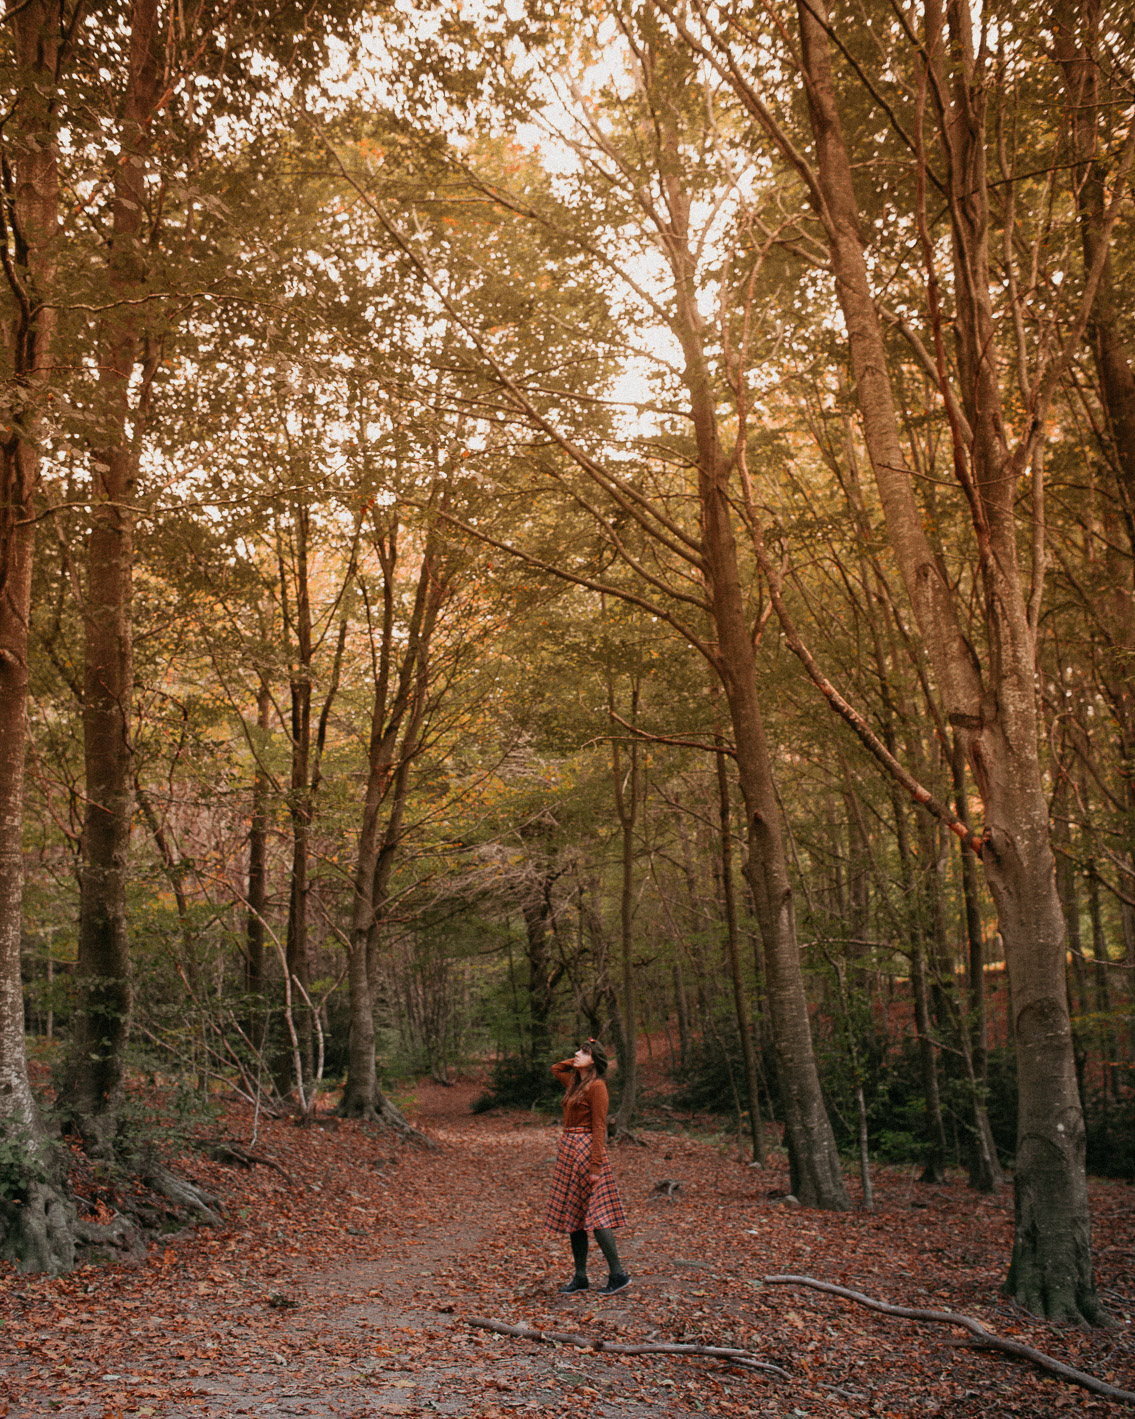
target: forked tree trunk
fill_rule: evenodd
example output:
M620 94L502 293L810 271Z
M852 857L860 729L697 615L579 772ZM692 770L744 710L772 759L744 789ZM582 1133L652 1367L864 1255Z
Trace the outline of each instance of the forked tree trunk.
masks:
M4 139L12 186L4 199L2 241L12 255L11 221L18 226L23 242L5 271L3 371L27 399L20 418L11 420L0 448L0 1146L16 1150L6 1165L6 1184L0 1202L0 1258L27 1270L54 1272L69 1269L74 1260L73 1213L63 1194L61 1163L47 1136L28 1077L21 964L23 870L22 827L28 673L28 635L34 543L34 498L39 479L40 409L51 363L56 313L42 303L50 297L58 235L58 172L53 106L60 62L59 8L49 0L33 0L12 14L12 48L19 89Z
M437 544L429 536L422 558L404 652L395 677L394 656L398 527L386 533L376 525L374 543L383 575L383 618L379 633L366 781L355 870L348 966L350 1024L347 1079L338 1111L347 1117L380 1118L400 1122L378 1087L375 1058L374 997L378 930L384 892L399 839L401 812L408 786L409 761L414 750L427 695L430 643L447 591L447 580L439 574ZM381 821L384 806L389 809L386 825Z
M1056 1319L1102 1319L1092 1268L1082 1119L1064 984L1064 928L1056 887L1037 743L1034 637L1018 566L1015 495L1019 472L1007 447L997 370L998 349L989 288L987 241L989 218L984 156L983 77L975 70L968 13L958 0L949 0L951 73L944 73L947 44L939 10L928 6L926 46L937 67L929 92L945 92L941 125L952 231L961 399L968 430L951 408L956 467L968 486L977 542L991 664L982 669L959 624L952 592L928 545L899 433L880 321L869 285L850 162L840 123L823 0L797 0L802 55L817 159L817 184L813 196L825 228L838 297L847 330L863 429L893 548L953 726L963 743L984 801L986 818L983 863L999 914L1013 996L1019 1103L1015 1244L1006 1289L1026 1308Z
M133 799L132 728L133 686L132 606L133 508L138 459L152 367L147 371L142 393L131 410L131 386L143 339L140 307L129 302L145 286L146 266L141 238L146 209L145 181L151 119L161 86L156 0L133 0L130 18L129 67L123 114L121 152L115 167L108 277L112 292L123 302L105 317L99 340L99 428L92 440L92 513L84 619L85 656L83 710L86 805L84 819L77 963L78 1004L63 1103L90 1153L112 1155L124 1086L125 1056L130 1027L132 988L126 893Z

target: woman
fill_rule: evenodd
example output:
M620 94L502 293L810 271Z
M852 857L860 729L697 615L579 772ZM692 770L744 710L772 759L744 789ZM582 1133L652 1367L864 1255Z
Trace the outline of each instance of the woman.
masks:
M566 1294L588 1289L587 1265L588 1233L590 1229L608 1264L610 1278L597 1294L609 1296L631 1285L631 1279L621 1268L613 1229L625 1224L626 1218L606 1153L608 1093L604 1080L609 1060L601 1044L592 1039L578 1049L572 1058L552 1065L552 1073L565 1087L564 1122L545 1222L547 1230L569 1233L574 1265L574 1277L559 1288Z

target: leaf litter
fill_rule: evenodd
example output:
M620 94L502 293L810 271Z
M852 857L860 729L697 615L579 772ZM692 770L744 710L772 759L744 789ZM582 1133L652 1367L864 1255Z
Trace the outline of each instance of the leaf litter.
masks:
M382 1415L453 1415L477 1419L529 1414L644 1419L673 1415L1002 1417L1024 1419L1131 1412L1013 1362L973 1350L961 1336L856 1309L830 1296L763 1285L768 1273L807 1274L900 1305L966 1311L988 1326L1124 1388L1135 1382L1132 1187L1092 1182L1098 1280L1118 1327L1098 1331L1039 1323L998 1296L1012 1235L1012 1194L976 1195L957 1180L943 1189L913 1185L906 1171L878 1169L876 1211L831 1214L783 1205L789 1179L780 1156L758 1170L713 1138L647 1130L611 1151L632 1224L618 1238L634 1286L610 1298L557 1292L571 1270L566 1238L548 1236L540 1224L558 1136L554 1124L527 1113L472 1115L477 1083L419 1084L413 1118L442 1146L424 1152L356 1122L301 1128L281 1119L262 1125L257 1149L276 1166L243 1167L195 1153L179 1161L180 1170L225 1205L222 1229L194 1228L153 1246L142 1266L88 1266L55 1280L0 1271L1 1416L70 1415L90 1419L191 1419L235 1415L361 1419ZM470 1327L477 1315L534 1331L568 1332L623 1345L670 1343L743 1349L791 1374L787 1382L706 1357L615 1354L516 1339ZM234 1142L248 1136L249 1120L235 1107L227 1124ZM594 1251L593 1286L604 1278Z

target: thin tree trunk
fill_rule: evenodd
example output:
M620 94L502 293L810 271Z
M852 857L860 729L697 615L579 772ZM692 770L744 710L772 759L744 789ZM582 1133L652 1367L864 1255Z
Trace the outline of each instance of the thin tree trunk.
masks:
M312 624L308 564L309 511L302 495L295 502L292 519L294 598L291 630L294 636L294 649L290 671L290 715L291 769L289 808L292 830L292 853L285 945L285 965L290 979L308 991L310 980L308 944L309 846L313 809L310 774L312 672ZM304 1079L311 1079L314 1065L313 1024L300 991L292 1007L299 1059ZM281 550L281 587L287 575Z
M716 762L721 836L722 881L727 933L727 948L737 1026L742 1050L753 1159L758 1163L764 1163L765 1154L762 1125L759 1108L758 1079L753 1035L748 999L742 972L733 872L731 819L729 788L724 755L719 753L715 755Z
M526 954L528 965L528 984L530 1062L533 1069L546 1071L550 1048L550 1020L556 987L563 973L563 966L551 966L549 958L549 928L552 912L550 894L553 873L545 869L537 872L521 905L526 935Z
M245 972L245 993L249 999L248 1036L257 1050L263 1046L265 1033L266 965L264 916L268 897L267 854L267 801L270 784L268 770L265 762L272 707L270 687L266 679L261 678L257 701L256 765L253 778L248 855Z
M911 977L916 1029L922 1076L927 1133L926 1153L921 1181L936 1184L944 1183L946 1143L941 1108L936 1057L930 1017L924 952L919 925L916 921L911 946Z
M675 961L672 968L679 1043L679 1066L682 1071L686 1069L689 1061L690 1039L689 1012L684 980L680 962Z
M621 1023L623 1039L619 1065L621 1076L620 1103L609 1127L614 1137L629 1133L637 1102L637 997L633 958L634 866L634 832L640 796L640 763L638 742L633 740L627 750L628 768L623 773L623 752L617 740L612 740L612 766L616 812L621 830L620 953L622 971ZM630 723L636 724L640 691L637 678L632 681ZM609 709L614 723L614 687L608 684Z
M663 130L661 161L669 222L665 246L672 273L675 303L672 327L683 349L685 379L696 446L704 576L716 638L714 667L723 685L729 711L748 831L748 853L743 869L751 889L764 952L765 979L794 1193L804 1205L841 1210L850 1206L816 1065L795 926L794 902L769 751L757 690L755 654L741 584L730 491L731 460L721 442L715 388L706 353L704 322L698 308L694 258L689 235L690 198L677 180L681 167L676 133Z
M992 1192L1004 1182L985 1102L988 1079L988 1032L985 985L984 943L978 897L977 861L971 848L965 843L960 845L962 888L967 947L966 969L970 1039L970 1070L973 1081L972 1100L972 1133L968 1184L979 1191ZM968 827L970 823L966 785L964 752L955 737L951 759L955 806L959 820Z

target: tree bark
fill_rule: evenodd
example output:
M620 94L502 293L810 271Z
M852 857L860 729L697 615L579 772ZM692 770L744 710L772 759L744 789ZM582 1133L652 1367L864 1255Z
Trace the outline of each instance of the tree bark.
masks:
M672 969L679 1044L679 1069L684 1072L688 1063L690 1051L690 1037L689 1010L682 968L679 961L674 961Z
M729 788L724 755L719 753L714 756L716 761L721 839L722 884L726 919L726 941L736 1020L741 1047L751 1134L752 1155L755 1162L763 1164L765 1156L763 1132L759 1106L758 1079L753 1033L748 998L743 977L733 875L731 818Z
M138 460L153 364L147 372L139 398L131 409L131 384L145 338L140 306L129 303L144 288L148 272L142 237L146 210L145 178L151 141L150 122L161 86L157 0L133 0L130 17L129 66L121 132L121 151L115 167L108 274L111 291L121 303L104 318L100 334L98 397L100 428L92 440L92 513L84 621L83 733L86 788L76 981L78 996L70 1062L62 1100L89 1153L106 1157L113 1153L123 1090L132 1005L132 987L126 892L133 799L132 707L133 703L132 584L134 502Z
M291 531L293 565L294 607L290 617L284 612L294 639L289 673L291 772L288 806L292 830L292 854L285 942L286 971L306 991L310 983L308 944L309 846L313 814L311 782L311 708L313 665L312 629L308 559L309 510L302 492L294 502ZM305 1003L293 1005L299 1062L305 1080L311 1080L314 1065L313 1022ZM288 573L280 546L281 590L283 594ZM302 1081L292 1077L292 1085L300 1088ZM281 1063L287 1068L287 1055Z
M986 1193L996 1190L1005 1180L1000 1164L985 1102L985 1093L988 1082L988 1029L984 972L985 954L978 895L977 860L969 846L960 844L963 904L967 947L966 963L970 1064L973 1087L969 1186ZM951 759L955 806L959 820L968 827L970 823L966 786L964 752L955 737Z
M23 407L10 420L0 445L0 1144L16 1150L0 1207L0 1258L24 1269L58 1273L74 1264L73 1210L63 1196L61 1163L48 1138L28 1076L21 966L23 879L22 834L28 676L28 636L34 544L34 502L39 479L43 399L50 372L56 316L49 301L57 257L59 188L54 103L61 62L58 5L35 0L12 15L12 57L19 73L15 108L3 136L5 165L11 175L0 198L0 238L4 261L3 354L6 374L23 396Z
M268 770L263 757L267 751L272 705L270 687L266 679L261 678L257 700L257 736L255 742L256 764L254 769L248 847L247 899L244 991L248 998L248 1035L254 1047L259 1050L264 1044L266 1017L266 989L265 914L268 896L267 847L267 803L270 784Z
M616 812L620 827L621 857L620 910L620 956L622 971L621 1016L623 1041L619 1064L621 1076L620 1103L609 1127L614 1137L629 1133L637 1101L637 997L633 958L634 870L634 833L640 794L639 744L633 740L626 751L629 762L625 774L622 763L622 750L617 740L612 740L612 770ZM637 722L640 689L636 677L632 682L630 724ZM608 683L609 709L614 716L614 687Z

